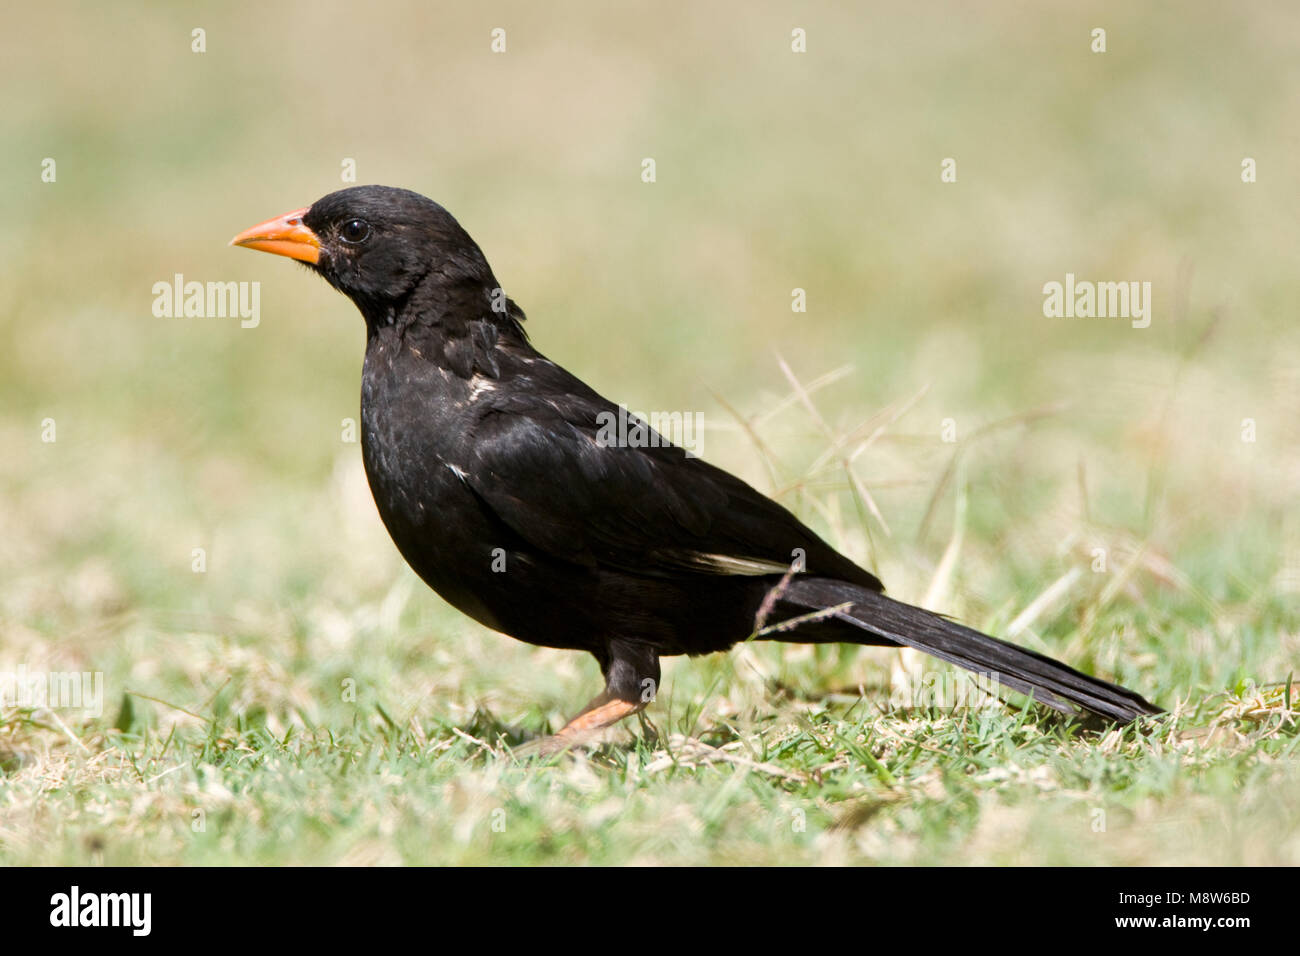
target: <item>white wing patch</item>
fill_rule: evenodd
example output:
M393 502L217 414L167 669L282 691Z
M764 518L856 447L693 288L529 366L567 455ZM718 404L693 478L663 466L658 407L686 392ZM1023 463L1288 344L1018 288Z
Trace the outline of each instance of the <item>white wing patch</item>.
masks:
M687 557L697 565L712 572L731 575L756 576L775 574L783 574L791 570L790 566L779 562L753 558L747 558L721 554L711 554L699 552L690 552Z
M480 375L475 375L470 382L470 388L468 396L468 401L473 402L483 393L494 391L496 387L495 383L490 379Z

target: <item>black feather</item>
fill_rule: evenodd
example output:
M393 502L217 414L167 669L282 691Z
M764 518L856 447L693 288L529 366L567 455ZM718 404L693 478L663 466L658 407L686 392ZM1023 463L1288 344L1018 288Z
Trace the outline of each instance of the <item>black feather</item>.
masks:
M888 643L911 647L971 671L995 677L996 681L1064 714L1081 710L1125 724L1143 715L1160 714L1162 710L1126 688L1092 677L1050 658L987 635L935 613L893 599L881 593L844 582L815 577L791 579L782 600L797 607L818 610L849 602L853 605L833 617ZM836 630L837 640L846 639L844 630ZM861 643L879 643L879 640L865 640Z

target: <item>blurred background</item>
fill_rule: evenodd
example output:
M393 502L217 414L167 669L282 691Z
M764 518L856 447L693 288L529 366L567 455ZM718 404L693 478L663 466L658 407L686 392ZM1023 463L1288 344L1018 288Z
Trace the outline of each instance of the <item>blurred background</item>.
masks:
M364 325L350 302L286 260L226 247L235 232L339 188L349 159L359 182L406 186L445 204L483 248L539 349L630 409L704 412L704 456L773 494L885 579L893 594L1002 630L1055 584L1016 639L1174 703L1254 682L1285 681L1299 650L1300 327L1296 326L1300 11L1294 5L931 3L564 6L316 3L61 3L9 12L0 45L0 269L0 664L104 673L111 706L100 724L135 733L199 724L185 713L234 714L276 733L355 720L337 689L348 678L395 720L540 729L598 689L594 660L520 645L457 616L406 570L377 518L345 420L356 417ZM673 710L734 719L765 697L755 673L803 691L888 686L891 654L759 646L732 658L671 662L664 675ZM1085 280L1151 282L1152 323L1043 317L1043 285L1070 272ZM152 285L181 273L187 281L260 282L260 320L154 317ZM13 767L59 750L8 730ZM791 52L793 29L806 30L806 53ZM952 157L958 181L941 182L941 161ZM794 288L806 290L807 312L791 311ZM1256 160L1257 182L1242 182L1243 159ZM1092 52L1094 28L1106 29L1106 52ZM791 381L812 390L813 415Z

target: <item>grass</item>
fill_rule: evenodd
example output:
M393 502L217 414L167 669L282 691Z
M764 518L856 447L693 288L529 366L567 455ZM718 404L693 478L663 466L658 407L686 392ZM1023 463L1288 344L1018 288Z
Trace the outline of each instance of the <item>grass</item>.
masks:
M74 3L18 14L0 44L0 157L8 213L0 224L0 670L102 672L104 710L0 707L0 863L847 863L1300 864L1295 673L1300 662L1299 337L1294 324L1297 187L1286 164L1300 95L1290 6L1258 4L1246 19L1209 4L1100 5L1076 16L1017 5L800 9L810 52L792 56L786 7L597 10L559 26L529 3L451 12L394 3L392 18L332 19L319 5L227 6L195 16L146 5L125 8L134 25ZM378 521L345 420L356 415L361 326L350 305L301 270L224 247L235 231L338 187L341 159L356 158L361 179L410 186L445 202L480 242L543 350L629 408L704 411L705 456L772 494L910 599L1137 689L1173 713L1124 732L1068 725L1040 709L897 707L901 687L948 671L888 650L748 644L724 656L668 661L649 727L620 727L602 747L546 762L516 761L510 745L558 724L599 687L595 661L495 636L450 610L404 567ZM1065 275L1154 283L1153 325L1043 319L1041 287ZM150 287L173 276L262 283L262 324L153 318ZM1091 54L1086 38L1098 22L1109 29L1110 53ZM485 40L501 20L511 51L494 59ZM939 160L958 158L958 183L938 183ZM1245 155L1260 160L1258 183L1239 182ZM43 156L58 158L58 183L39 182ZM208 53L189 52L193 26L208 29ZM638 180L645 155L658 158L658 183ZM808 313L789 311L794 287L807 289ZM356 49L386 51L358 67Z
M28 656L52 669L104 668L112 696L100 717L65 721L58 711L9 708L0 738L3 860L9 863L829 863L1286 864L1300 852L1296 700L1285 669L1297 642L1294 606L1250 588L1207 595L1138 541L1109 572L1065 575L1065 589L1038 571L1039 596L976 612L990 630L1016 619L1020 639L1148 692L1174 713L1143 728L1088 728L1035 708L906 706L907 668L942 679L947 669L883 650L743 645L728 655L669 662L649 726L619 728L601 747L545 761L516 759L511 747L561 721L599 683L594 662L563 652L531 649L477 627L444 606L399 564L373 515L355 454L345 452L332 483L278 516L263 541L282 539L294 547L240 558L285 576L266 587L284 600L252 598L219 611L203 593L218 571L175 570L171 586L190 580L189 610L159 611L131 598L110 567L91 555L73 572L74 585L28 594L44 609L43 626L26 633ZM965 559L938 561L925 595L933 601L970 607L952 582L968 572ZM827 492L820 513L853 491L847 487ZM343 581L344 574L373 562L370 579ZM835 527L843 538L857 525L853 515ZM47 636L80 625L75 640ZM1243 675L1277 675L1267 685Z
M860 713L868 707L787 699L700 727L689 717L673 719L665 739L613 745L541 765L517 762L494 740L514 732L482 711L458 726L413 718L399 723L378 706L358 709L350 726L293 725L281 734L265 720L227 714L193 726L129 732L108 729L70 738L32 715L8 723L8 739L42 751L34 766L11 768L5 833L7 863L197 864L778 863L1205 864L1291 864L1296 847L1295 720L1276 690L1216 700L1200 714L1179 715L1157 730L1083 734L1062 725L1004 713Z

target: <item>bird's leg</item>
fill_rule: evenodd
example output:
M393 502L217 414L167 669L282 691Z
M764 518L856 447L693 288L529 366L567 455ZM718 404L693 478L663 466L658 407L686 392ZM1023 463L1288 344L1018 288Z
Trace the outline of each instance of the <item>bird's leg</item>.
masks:
M598 736L600 731L643 709L648 702L625 700L612 695L608 688L590 702L580 713L572 718L556 734L535 739L515 750L516 754L527 755L532 754L549 755L593 741Z
M538 739L520 749L526 752L549 754L591 741L602 730L634 714L639 713L656 697L660 675L658 656L653 648L612 641L609 656L601 661L606 680L606 688L553 736Z
M648 702L624 700L611 694L607 689L596 697L577 715L568 721L562 729L556 733L557 737L578 739L612 725L625 718L641 711Z

